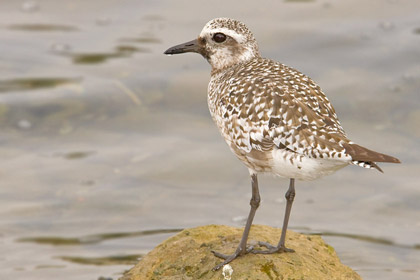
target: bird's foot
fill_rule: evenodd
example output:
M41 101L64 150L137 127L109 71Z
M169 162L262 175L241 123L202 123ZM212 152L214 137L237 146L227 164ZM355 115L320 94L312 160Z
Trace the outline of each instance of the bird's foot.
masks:
M295 250L287 248L283 245L279 246L274 246L270 244L267 242L261 242L262 241L258 242L259 247L260 246L265 247L268 249L266 250L257 250L253 249L249 252L255 254L267 254L280 253L287 252L287 253L291 252L295 252Z
M214 255L215 256L224 260L223 262L215 266L212 270L215 271L219 270L221 268L225 265L229 263L238 257L244 255L253 251L253 247L251 246L252 247L248 247L244 252L242 248L238 247L234 253L230 255L223 254L215 251L211 251Z

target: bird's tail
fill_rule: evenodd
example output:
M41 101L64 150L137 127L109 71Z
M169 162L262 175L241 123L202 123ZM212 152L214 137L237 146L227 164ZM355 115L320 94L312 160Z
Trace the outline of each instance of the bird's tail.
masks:
M379 162L400 163L400 160L394 157L373 151L359 145L350 142L343 144L343 146L348 154L352 157L352 164L360 166L366 168L374 168L381 172L383 172L375 162Z

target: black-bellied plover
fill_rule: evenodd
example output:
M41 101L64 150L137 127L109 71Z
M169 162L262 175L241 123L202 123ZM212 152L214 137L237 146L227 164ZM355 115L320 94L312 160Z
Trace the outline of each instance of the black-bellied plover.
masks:
M247 166L251 177L252 189L251 208L239 246L233 254L229 255L213 252L215 256L225 260L214 268L216 270L238 257L247 253L257 253L294 252L285 247L285 237L292 205L295 195L294 180L312 180L332 173L350 164L381 171L376 162L400 163L397 158L373 151L356 144L349 140L339 122L333 107L318 85L309 77L294 69L283 64L261 57L257 43L253 35L243 23L229 18L217 18L207 23L197 39L170 48L164 52L169 55L190 52L200 53L209 62L212 68L210 82L208 88L208 104L211 115L222 135L234 154ZM260 203L260 198L257 179L257 173L269 173L290 179L289 187L286 193L286 208L280 240L276 247L264 242L258 242L265 250L247 247L248 234L256 211Z

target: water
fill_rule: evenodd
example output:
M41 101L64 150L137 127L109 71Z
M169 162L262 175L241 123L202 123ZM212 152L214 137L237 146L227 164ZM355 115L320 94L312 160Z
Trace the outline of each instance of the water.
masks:
M335 248L343 262L357 271L365 279L420 279L419 169L420 105L419 1L272 1L263 5L259 2L249 1L238 7L232 3L214 2L108 0L104 1L21 1L3 0L0 4L0 211L0 279L80 279L117 278L156 245L182 228L214 223L241 226L249 208L250 182L246 170L230 152L210 118L206 102L206 92L210 68L200 56L191 54L169 57L162 54L168 47L193 39L207 21L215 17L227 16L243 20L256 35L263 55L300 69L319 83L333 103L350 138L362 145L399 157L403 165L383 164L384 174L351 166L316 182L297 182L297 195L292 213L290 228L302 232L322 235ZM285 202L283 198L288 182L283 179L260 177L262 203L254 222L275 226L281 225Z

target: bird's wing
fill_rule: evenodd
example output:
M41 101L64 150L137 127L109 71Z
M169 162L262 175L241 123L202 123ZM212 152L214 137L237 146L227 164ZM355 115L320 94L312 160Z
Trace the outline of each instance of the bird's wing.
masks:
M338 120L333 108L318 86L308 77L293 69L281 64L277 64L275 69L271 70L270 75L262 73L251 81L244 78L230 79L228 94L221 99L227 98L223 114L228 119L227 130L233 143L240 149L248 153L251 149L261 150L270 150L275 146L281 149L287 149L302 155L312 157L349 158L341 144L349 142Z
M318 108L314 109L310 104L297 97L295 92L289 90L286 91L276 88L273 93L277 101L280 105L277 110L272 112L269 118L269 124L271 121L270 134L274 144L279 148L286 148L296 153L315 158L348 158L342 144L349 142L342 129L337 119L333 110L329 110L326 105L318 101Z

